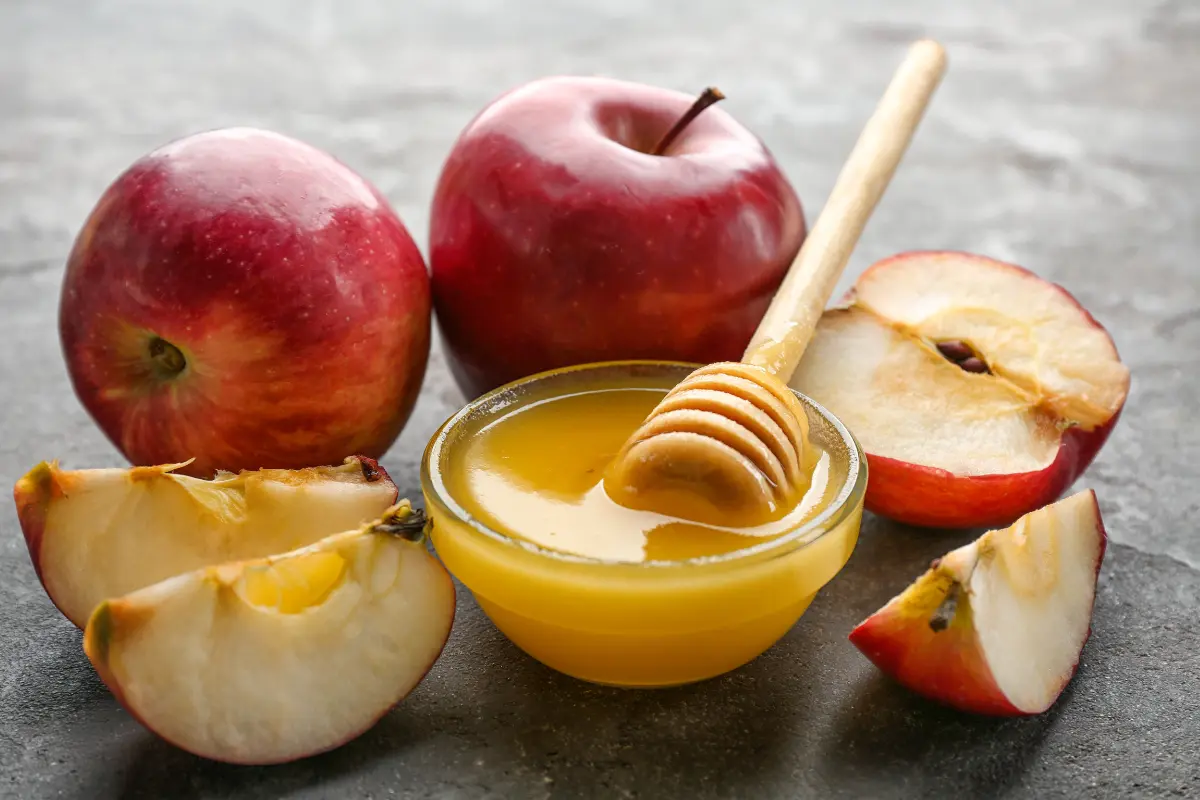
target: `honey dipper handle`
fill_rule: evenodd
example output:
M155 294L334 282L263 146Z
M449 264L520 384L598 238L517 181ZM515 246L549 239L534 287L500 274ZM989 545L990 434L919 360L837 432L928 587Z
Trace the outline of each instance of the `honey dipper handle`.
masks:
M916 41L898 69L842 169L826 203L751 340L742 361L765 368L786 383L800 361L822 313L866 223L890 181L946 68L944 48L932 40Z

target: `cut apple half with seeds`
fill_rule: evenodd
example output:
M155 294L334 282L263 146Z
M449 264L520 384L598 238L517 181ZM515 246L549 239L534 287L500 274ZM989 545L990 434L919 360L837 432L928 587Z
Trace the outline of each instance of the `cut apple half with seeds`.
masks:
M1074 674L1084 645L1089 636L1095 590L1107 540L1094 492L1086 490L1028 514L1006 529L990 531L975 541L944 556L906 590L854 629L849 640L884 672L914 692L961 710L991 715L1025 715L1043 712L1055 702Z
M206 758L240 764L277 764L333 749L362 733L413 690L438 658L452 628L456 593L448 573L424 546L424 516L403 500L376 522L325 538L304 548L268 558L211 566L166 580L98 605L84 632L84 651L115 696L141 723L175 745Z
M180 465L64 471L55 463L41 463L16 483L14 494L18 515L33 565L51 599L68 619L82 628L98 602L207 565L285 552L375 519L397 500L397 487L373 459L353 456L338 466L288 470L271 469L218 474L210 481L174 473Z
M1129 391L1130 375L1107 332L1065 290L1021 268L980 256L953 252L911 252L876 263L859 278L842 307L826 311L790 384L841 418L867 452L870 475L865 502L867 509L904 523L934 527L992 527L1006 525L1023 514L1057 499L1089 465L1116 423Z

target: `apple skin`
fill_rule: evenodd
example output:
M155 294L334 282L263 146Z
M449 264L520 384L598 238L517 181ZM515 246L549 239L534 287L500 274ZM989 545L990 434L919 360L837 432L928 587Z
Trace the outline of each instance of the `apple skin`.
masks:
M46 462L42 462L15 483L13 493L18 519L35 572L44 588L46 583L42 568L40 554L46 526L50 503L53 499L62 495L62 487L57 479L55 466Z
M382 457L406 423L423 380L430 344L430 288L424 260L405 227L376 188L328 154L288 137L256 129L228 129L198 134L173 142L139 159L106 190L81 231L69 256L60 303L59 332L72 384L83 405L117 448L137 466L196 460L181 472L206 478L218 469L296 468L341 462L351 454ZM179 373L162 341L175 347L187 364Z
M953 529L983 527L1005 527L1030 510L1053 503L1087 469L1106 441L1123 412L1119 411L1107 423L1090 431L1070 427L1063 434L1054 461L1041 470L1023 473L969 476L958 476L948 471L867 453L869 479L863 506L871 512L912 526Z
M691 122L663 156L650 155L658 140L693 103L694 97L661 88L604 78L554 77L532 82L498 97L466 127L451 150L438 182L431 212L430 257L434 305L452 374L468 398L522 377L558 367L606 360L659 359L704 363L738 360L807 233L799 199L764 144L719 107L709 108Z

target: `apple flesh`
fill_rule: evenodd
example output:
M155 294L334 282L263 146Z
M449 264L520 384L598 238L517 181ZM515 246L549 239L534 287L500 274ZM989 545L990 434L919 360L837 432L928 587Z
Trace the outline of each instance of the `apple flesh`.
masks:
M210 759L243 764L278 764L332 749L362 733L413 690L439 656L452 627L456 593L448 573L427 550L422 535L423 520L404 501L374 524L328 537L302 549L264 559L222 564L175 577L98 605L87 625L83 645L88 658L119 701L143 724L180 748Z
M259 129L230 129L199 134L172 143L139 159L106 190L81 230L68 260L62 291L58 326L71 380L83 405L118 449L135 465L190 462L184 472L206 478L219 469L297 468L336 463L355 453L378 459L401 432L418 394L429 350L430 298L427 270L415 243L383 197L367 182L328 154L299 141Z
M1088 489L1024 516L1008 529L989 531L977 540L938 559L928 571L901 594L854 629L849 640L881 670L914 692L963 711L1002 716L1039 714L1052 706L1074 674L1084 645L1089 636L1096 584L1108 541L1094 493Z
M911 252L875 263L859 278L843 306L826 312L790 384L837 414L859 440L868 457L870 476L865 501L868 509L904 523L930 527L993 527L1007 524L1031 510L1052 502L1087 468L1116 424L1128 393L1130 376L1107 332L1065 290L1021 268L976 255L950 252Z
M451 371L468 398L529 374L579 363L629 359L658 359L702 363L738 360L806 235L800 200L763 143L719 107L707 109L687 125L661 156L651 153L660 139L691 106L694 98L679 92L611 79L559 77L535 81L502 95L479 114L459 136L442 170L431 209L430 260L434 304Z
M115 469L61 470L56 463L41 463L15 484L14 495L18 516L33 565L49 597L68 619L82 629L95 607L106 598L123 595L175 575L225 561L260 557L297 548L376 518L397 500L397 489L387 473L372 459L352 456L339 466L220 474L213 480L203 480L180 474L177 465Z

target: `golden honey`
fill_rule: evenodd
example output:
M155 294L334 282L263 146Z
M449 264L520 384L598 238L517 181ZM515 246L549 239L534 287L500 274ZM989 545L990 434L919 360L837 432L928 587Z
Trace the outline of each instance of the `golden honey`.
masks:
M857 539L866 474L856 443L836 420L805 401L816 464L811 488L795 509L778 521L755 528L714 528L619 506L603 493L602 472L630 434L670 388L689 373L687 366L663 364L608 364L561 370L482 398L449 421L431 442L422 468L427 507L434 520L432 539L443 562L474 594L479 605L514 643L546 664L576 677L605 684L656 686L691 682L723 673L756 657L790 629L821 587L844 565Z
M650 512L629 509L615 503L604 491L602 475L629 435L659 403L666 392L655 388L597 388L549 399L516 409L488 424L465 445L458 466L446 477L450 490L475 518L497 531L554 550L592 558L633 562L672 561L723 554L775 538L801 525L829 503L832 489L829 454L816 447L812 487L792 511L777 522L753 528L719 528L683 521Z

